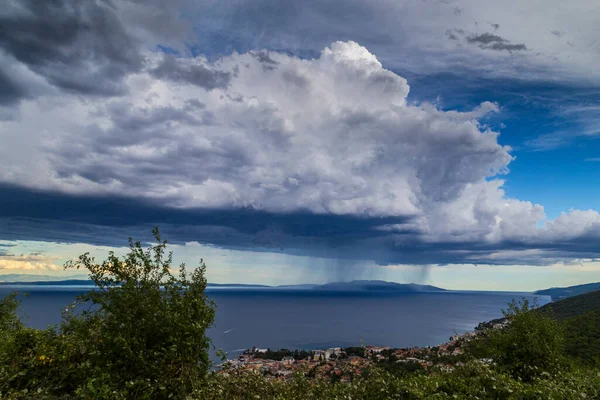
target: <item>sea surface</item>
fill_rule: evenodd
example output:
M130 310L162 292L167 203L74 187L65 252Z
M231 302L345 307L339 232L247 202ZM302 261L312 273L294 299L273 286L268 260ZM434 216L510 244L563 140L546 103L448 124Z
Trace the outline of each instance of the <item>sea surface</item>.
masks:
M513 298L520 299L524 297L531 300L535 297L529 293L505 292L475 292L455 291L430 293L356 292L352 293L285 289L257 289L219 288L206 291L217 304L215 326L208 331L215 348L226 350L231 358L237 352L254 346L264 348L310 349L367 345L376 345L396 347L431 346L445 342L452 335L471 331L478 323L502 316L502 311ZM87 289L80 287L60 287L12 286L0 288L0 298L15 290L30 293L22 299L22 313L30 326L40 328L60 322L60 310L72 302L78 294ZM537 296L537 301L540 306L550 301L549 296Z

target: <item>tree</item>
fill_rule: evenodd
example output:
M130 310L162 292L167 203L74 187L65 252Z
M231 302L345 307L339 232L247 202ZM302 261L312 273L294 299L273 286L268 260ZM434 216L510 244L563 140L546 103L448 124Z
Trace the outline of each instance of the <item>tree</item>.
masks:
M19 304L16 293L11 293L0 300L0 345L5 344L9 340L13 333L24 326L16 314Z
M478 355L491 357L499 366L516 378L529 381L535 377L558 372L564 365L564 329L561 323L555 320L550 316L536 309L535 302L532 307L528 300L524 299L518 302L514 299L503 313L509 323L507 327L502 329L488 329L484 334L484 339L473 343L472 351Z
M130 251L122 260L110 251L108 259L98 264L88 253L81 255L76 262L68 262L64 268L86 268L97 289L79 297L78 304L91 304L91 309L80 314L68 313L62 325L62 330L65 335L83 336L88 344L90 368L96 377L109 376L109 386L120 388L128 387L132 391L147 392L154 398L169 394L181 395L191 392L208 372L210 365L208 353L210 342L205 332L214 322L215 304L208 300L206 294L205 264L201 261L199 266L189 275L183 263L176 276L171 270L172 252L165 256L167 241L161 240L158 228L154 228L153 233L157 243L144 250L140 242L129 239Z
M183 399L204 384L210 365L208 352L210 343L205 331L213 324L215 309L214 305L206 296L205 266L203 262L189 275L183 263L176 275L171 269L172 253L165 254L167 242L162 240L156 227L153 232L157 243L144 249L139 241L135 243L129 238L130 252L121 259L111 252L105 261L98 263L87 253L80 256L77 261L66 263L65 268L86 268L95 287L63 311L63 320L60 326L39 330L23 327L15 313L17 304L13 295L0 301L0 398L8 394L14 398L34 392L37 398L152 399Z
M3 366L13 364L13 356L17 339L17 334L23 329L23 325L16 313L19 306L16 293L13 293L0 299L0 365L4 368L0 368L0 392L1 394L4 384L10 376L10 369Z

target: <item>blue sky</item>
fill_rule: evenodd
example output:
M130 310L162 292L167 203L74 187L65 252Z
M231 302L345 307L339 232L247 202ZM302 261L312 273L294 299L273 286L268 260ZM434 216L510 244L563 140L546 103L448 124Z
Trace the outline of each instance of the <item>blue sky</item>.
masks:
M424 282L455 289L531 290L600 280L598 243L600 239L600 110L599 35L595 21L600 5L590 0L579 0L570 5L553 0L542 7L533 2L449 1L302 2L260 1L93 2L82 4L69 0L49 4L17 0L0 14L0 108L0 274L68 275L59 266L85 249L102 254L112 248L121 251L129 236L149 241L151 227L158 224L174 247L178 261L190 263L205 258L210 281L284 284L365 278Z

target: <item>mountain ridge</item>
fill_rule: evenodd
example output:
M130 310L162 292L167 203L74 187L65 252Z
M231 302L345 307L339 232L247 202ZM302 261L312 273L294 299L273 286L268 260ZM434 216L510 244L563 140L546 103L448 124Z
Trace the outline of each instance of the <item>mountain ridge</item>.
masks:
M541 295L549 295L553 301L564 299L575 296L592 292L600 289L600 281L595 283L591 283L571 286L565 287L554 287L533 292L534 294Z
M258 284L220 283L208 283L206 288L253 288L286 289L309 290L332 291L385 291L408 292L433 292L446 291L448 290L430 285L423 285L412 283L405 284L380 280L354 280L346 282L332 282L324 284L310 284L282 285L274 286ZM81 279L49 280L25 281L18 280L12 281L4 280L4 276L0 275L0 286L16 286L20 285L39 286L89 286L94 284L91 280Z
M348 282L336 282L319 285L313 288L313 290L351 291L391 291L414 292L431 292L446 291L448 290L429 285L423 285L412 283L404 284L379 280L355 280Z

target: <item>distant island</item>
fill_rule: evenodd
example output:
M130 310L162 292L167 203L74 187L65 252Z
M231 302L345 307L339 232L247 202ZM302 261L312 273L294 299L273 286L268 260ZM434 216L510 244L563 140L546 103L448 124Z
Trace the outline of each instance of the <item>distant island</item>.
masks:
M403 284L379 280L355 280L347 282L335 282L323 284L306 284L273 286L257 284L242 284L234 283L230 284L208 283L206 288L224 288L237 288L239 289L248 288L310 290L346 292L368 291L369 292L379 291L392 292L435 292L448 291L445 289L429 285L422 285L413 283ZM89 286L93 285L92 281L84 279L50 280L44 279L28 281L24 280L17 280L11 281L4 276L0 275L0 286Z
M0 274L0 283L19 283L23 284L26 283L46 281L47 282L52 281L54 282L68 280L88 280L79 276L63 276L61 280L55 276L36 274Z
M0 275L0 286L94 286L93 282L90 280L77 279L73 279L54 281L49 281L44 280L36 281L4 281Z
M337 282L320 285L313 287L313 290L345 291L383 291L406 292L432 292L447 291L444 289L429 285L421 285L412 283L408 284L403 284L378 280L355 280L348 282Z

